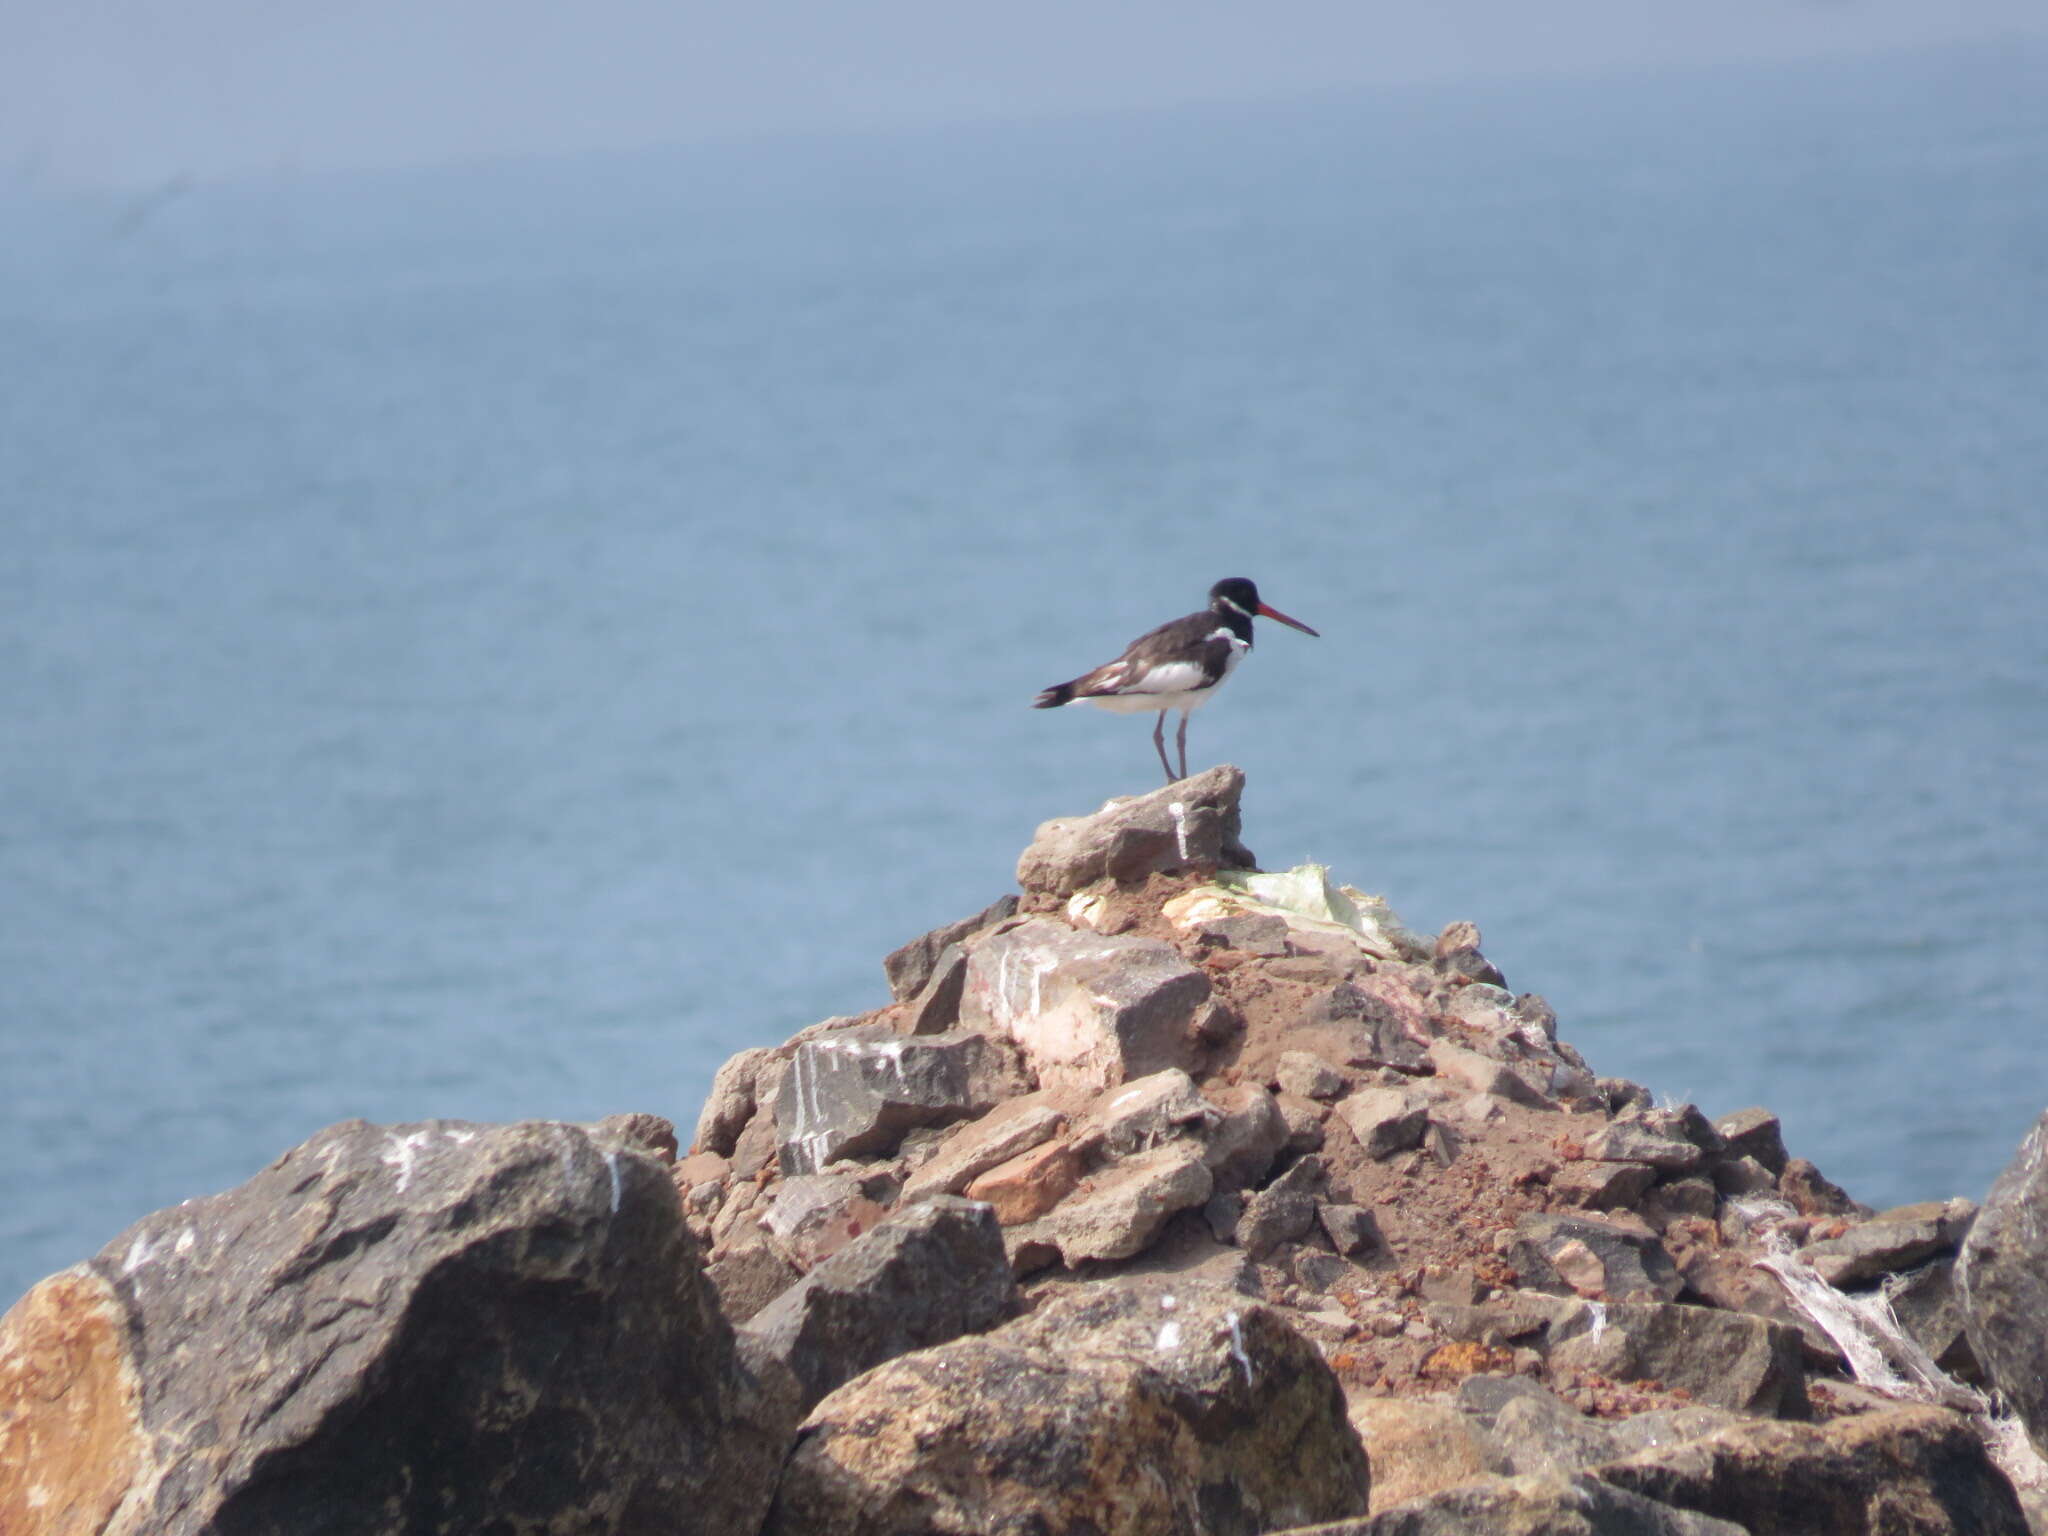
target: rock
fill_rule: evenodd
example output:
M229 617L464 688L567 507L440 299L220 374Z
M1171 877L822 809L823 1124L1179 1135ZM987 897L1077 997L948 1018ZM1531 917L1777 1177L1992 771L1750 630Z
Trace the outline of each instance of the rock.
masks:
M994 1213L987 1205L942 1194L893 1217L823 1263L747 1323L744 1332L792 1371L801 1387L805 1409L843 1383L886 1360L988 1328L1003 1319L1015 1302L1016 1288Z
M1310 1052L1295 1050L1281 1053L1275 1068L1273 1082L1279 1091L1307 1099L1333 1099L1341 1097L1349 1087L1346 1077L1322 1058Z
M1371 1157L1382 1159L1420 1144L1428 1124L1427 1104L1410 1090L1380 1087L1362 1089L1338 1102L1333 1113L1349 1127L1363 1149Z
M1825 1178L1814 1164L1802 1157L1788 1160L1779 1180L1780 1194L1802 1215L1846 1215L1856 1213L1856 1204L1841 1188Z
M1361 1397L1351 1404L1350 1420L1364 1446L1371 1468L1373 1506L1378 1509L1486 1477L1494 1468L1487 1463L1488 1446L1469 1415L1444 1402L1412 1399Z
M1547 1359L1552 1369L1592 1371L1615 1381L1654 1380L1669 1388L1683 1388L1704 1404L1743 1412L1798 1418L1807 1412L1802 1358L1797 1330L1744 1314L1703 1307L1647 1303L1619 1303L1585 1308L1552 1324L1547 1332Z
M1672 1108L1650 1108L1642 1112L1642 1123L1654 1133L1671 1136L1693 1143L1710 1161L1726 1155L1726 1141L1702 1112L1692 1103L1684 1103Z
M1281 1148L1298 1154L1322 1150L1326 1139L1323 1126L1324 1112L1321 1106L1311 1101L1296 1098L1291 1095L1277 1095L1273 1098L1287 1136Z
M1085 1288L995 1332L893 1360L833 1393L814 1409L788 1462L762 1536L893 1536L899 1532L1042 1531L1147 1536L1176 1532L1242 1536L1364 1513L1370 1488L1366 1458L1344 1416L1343 1394L1319 1354L1271 1309L1238 1295L1181 1281L1155 1280Z
M1719 1199L1713 1181L1702 1173L1691 1176L1665 1180L1652 1187L1637 1202L1637 1212L1660 1231L1676 1221L1691 1220L1712 1221L1717 1212Z
M1644 1452L1604 1465L1598 1475L1607 1483L1666 1503L1716 1516L1757 1532L1796 1532L1804 1536L2026 1536L2026 1526L2010 1483L1993 1466L1967 1420L1936 1408L1904 1408L1845 1417L1822 1426L1764 1421L1748 1422L1707 1438Z
M1550 1188L1558 1198L1570 1204L1591 1209L1629 1208L1654 1182L1656 1171L1647 1164L1641 1163L1576 1160L1564 1165L1551 1180Z
M1637 1221L1539 1212L1526 1214L1517 1222L1514 1241L1504 1256L1526 1286L1556 1294L1576 1294L1590 1299L1613 1301L1672 1301L1684 1285L1669 1255L1650 1230Z
M2042 1115L1993 1185L1963 1247L1956 1271L1970 1347L1981 1367L2025 1425L2036 1448L2048 1456L2048 1330L2042 1323L2048 1316L2048 1113Z
M903 1038L881 1025L846 1028L804 1042L795 1049L777 1095L775 1117L783 1137L777 1154L784 1175L814 1173L839 1157L892 1149L907 1130L979 1114L1027 1087L1004 1046L969 1028L929 1037Z
M884 958L883 965L893 997L897 1002L907 1002L926 991L946 950L1014 915L1018 906L1017 895L1005 894L980 913L933 930L902 946Z
M1490 1478L1389 1507L1365 1521L1351 1521L1318 1527L1312 1536L1751 1536L1742 1526L1663 1504L1616 1488L1587 1473ZM1311 1536L1306 1531L1285 1536Z
M1174 1212L1204 1205L1213 1191L1213 1182L1198 1146L1181 1140L1111 1165L1091 1177L1084 1187L1059 1204L1040 1224L1069 1268L1087 1260L1125 1259L1142 1251Z
M1221 1118L1208 1129L1205 1159L1218 1189L1240 1189L1263 1180L1278 1153L1293 1141L1288 1122L1270 1094L1257 1084L1242 1083L1209 1089L1207 1096Z
M1438 937L1433 948L1433 967L1445 978L1495 987L1505 987L1505 977L1481 954L1481 934L1476 924L1462 920L1449 923Z
M1447 1082L1461 1085L1475 1092L1494 1096L1538 1108L1555 1108L1556 1104L1545 1092L1551 1072L1551 1064L1545 1063L1538 1069L1531 1064L1543 1080L1542 1087L1528 1080L1514 1063L1505 1062L1445 1040L1431 1042L1428 1054L1439 1078Z
M1756 1158L1745 1155L1734 1159L1721 1161L1715 1165L1712 1176L1716 1192L1725 1199L1741 1199L1776 1195L1776 1176Z
M1040 1091L1004 1101L979 1119L957 1129L931 1158L907 1178L900 1196L907 1205L937 1194L959 1194L975 1177L1062 1132L1069 1120L1061 1095Z
M1017 879L1024 892L1064 898L1103 879L1132 884L1152 874L1195 868L1252 868L1255 862L1241 844L1239 801L1245 779L1239 770L1226 764L1142 796L1113 800L1094 816L1055 819L1042 824L1018 863Z
M1978 1211L1973 1202L1957 1198L1895 1208L1854 1226L1840 1236L1811 1243L1799 1250L1799 1256L1830 1284L1839 1288L1912 1267L1939 1253L1955 1251Z
M1308 1000L1289 1034L1303 1052L1342 1066L1363 1069L1389 1067L1416 1073L1427 1067L1428 1016L1414 994L1384 973L1341 981Z
M1633 1110L1650 1108L1653 1104L1653 1097L1647 1088L1640 1084L1624 1078L1614 1077L1596 1078L1594 1086L1594 1097L1606 1104L1610 1113L1619 1115Z
M1194 1066L1193 1017L1210 996L1209 980L1168 945L1153 940L1079 932L1047 919L1033 918L983 940L970 955L961 1018L1016 1041L1041 1086L1103 1090L1172 1067Z
M1321 1160L1312 1156L1301 1159L1266 1188L1248 1196L1235 1230L1237 1243L1254 1259L1264 1258L1282 1243L1295 1241L1306 1235L1317 1220L1317 1191L1325 1175Z
M801 1268L809 1269L881 1223L888 1209L867 1195L861 1175L849 1172L792 1176L776 1183L765 1210L758 1218L759 1226L775 1236Z
M1585 1143L1586 1157L1603 1161L1625 1161L1642 1163L1662 1171L1689 1171L1703 1165L1706 1154L1665 1120L1651 1118L1658 1112L1632 1108L1592 1134Z
M1715 1122L1715 1130L1723 1140L1725 1156L1731 1158L1751 1157L1775 1177L1784 1173L1788 1159L1779 1118L1766 1109L1756 1107L1738 1111Z
M1981 1382L1982 1372L1967 1337L1966 1322L1955 1274L1958 1260L1941 1256L1887 1283L1884 1291L1902 1327L1942 1370L1967 1383Z
M900 1033L921 1036L941 1034L957 1026L967 973L967 952L960 944L953 944L942 951L934 964L932 975L924 988L905 1004Z
M662 1116L645 1112L633 1112L608 1116L585 1128L594 1140L605 1145L624 1145L651 1156L666 1164L675 1164L680 1147L673 1122Z
M1031 1221L1051 1210L1080 1184L1084 1165L1081 1156L1066 1142L1045 1142L977 1176L965 1190L969 1198L989 1204L1001 1226L1013 1226Z
M1224 1118L1222 1112L1204 1098L1186 1072L1176 1067L1135 1079L1126 1086L1106 1093L1090 1110L1085 1127L1098 1133L1107 1149L1114 1155L1127 1155L1188 1134L1199 1135Z
M737 1243L722 1249L705 1268L706 1277L717 1291L720 1308L729 1322L737 1326L748 1321L802 1277L802 1272L778 1244L757 1234L752 1241Z
M131 1227L95 1259L42 1282L0 1322L0 1528L15 1536L87 1530L118 1536L244 1532L504 1529L512 1510L525 1528L625 1535L751 1530L761 1517L794 1415L788 1389L743 1367L661 1162L559 1123L371 1125L353 1121L325 1130L234 1190L158 1212Z
M766 1064L777 1057L777 1052L769 1048L743 1050L723 1063L716 1074L694 1131L693 1150L732 1156L739 1135L756 1111L756 1084Z
M1322 1226L1338 1253L1346 1255L1364 1254L1384 1248L1385 1244L1372 1212L1367 1208L1345 1203L1329 1203L1319 1207L1318 1213Z
M1487 1448L1508 1474L1571 1473L1615 1457L1615 1437L1609 1424L1584 1416L1550 1391L1538 1390L1518 1394L1501 1404L1493 1416L1486 1439Z
M1288 954L1289 926L1284 918L1272 913L1237 912L1225 915L1206 917L1197 921L1192 931L1201 943L1256 956L1272 958Z

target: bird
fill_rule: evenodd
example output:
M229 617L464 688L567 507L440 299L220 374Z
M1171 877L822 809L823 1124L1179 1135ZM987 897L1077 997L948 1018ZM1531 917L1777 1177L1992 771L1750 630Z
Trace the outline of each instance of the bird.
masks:
M1207 701L1253 644L1253 617L1262 615L1318 638L1317 630L1261 602L1255 582L1243 577L1229 577L1214 583L1205 609L1168 622L1137 638L1118 658L1071 680L1045 688L1033 699L1034 708L1054 708L1081 701L1120 713L1158 712L1153 740L1169 785L1187 777L1186 739L1189 713ZM1163 733L1168 710L1181 710L1177 741L1180 763L1178 776L1167 759Z

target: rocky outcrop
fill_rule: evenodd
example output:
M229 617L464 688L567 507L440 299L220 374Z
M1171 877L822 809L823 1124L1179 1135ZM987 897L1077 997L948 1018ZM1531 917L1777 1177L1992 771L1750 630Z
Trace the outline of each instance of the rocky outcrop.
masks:
M1020 865L1020 891L889 956L890 1002L739 1054L718 1073L686 1157L657 1116L616 1116L596 1127L338 1126L235 1193L158 1214L90 1263L39 1286L0 1326L0 1531L151 1531L737 1532L1045 1530L1263 1532L1334 1520L1342 1531L2006 1531L2034 1470L1970 1385L1984 1369L2040 1433L2041 1129L1980 1216L1962 1199L1873 1213L1785 1147L1777 1117L1755 1108L1715 1120L1588 1067L1541 996L1512 993L1469 922L1428 938L1317 866L1262 873L1239 843L1239 774L1228 768L1043 829Z
M319 1134L237 1189L146 1217L90 1262L39 1285L0 1325L0 1528L15 1536L69 1530L175 1536L185 1533L410 1529L646 1532L746 1530L758 1521L797 1406L786 1384L743 1367L660 1162L561 1123L488 1126L443 1121L383 1128L353 1121Z
M899 1358L828 1396L807 1419L765 1527L767 1536L875 1536L905 1531L1089 1530L1111 1536L1248 1535L1364 1511L1370 1489L1367 1461L1345 1419L1342 1393L1321 1356L1270 1308L1198 1285L1156 1279L1068 1295L991 1334Z
M1992 1188L1962 1250L1956 1269L1968 1339L1974 1357L2024 1424L2036 1449L2048 1456L2048 1286L2048 1114L2044 1112Z

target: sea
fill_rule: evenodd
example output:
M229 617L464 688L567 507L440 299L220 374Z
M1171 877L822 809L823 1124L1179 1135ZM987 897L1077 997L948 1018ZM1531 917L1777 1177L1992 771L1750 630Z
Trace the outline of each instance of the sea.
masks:
M886 1000L884 953L1003 894L1036 824L1158 783L1147 719L1028 705L1240 574L1322 638L1274 626L1190 732L1191 761L1246 770L1245 839L1268 868L1318 861L1426 930L1470 918L1514 990L1543 993L1592 1067L1717 1114L1760 1103L1781 1115L1790 1147L1872 1206L1986 1191L2048 1096L2048 50L2038 43L1588 81L1503 82L432 168L62 192L22 171L0 184L0 1306L154 1209L232 1186L331 1122L665 1114L687 1131L723 1058Z

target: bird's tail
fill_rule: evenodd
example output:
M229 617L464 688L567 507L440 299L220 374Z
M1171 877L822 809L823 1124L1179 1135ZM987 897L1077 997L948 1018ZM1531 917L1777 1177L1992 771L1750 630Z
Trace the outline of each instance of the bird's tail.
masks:
M1062 706L1071 702L1075 696L1075 682L1066 682L1049 687L1041 691L1034 699L1032 707L1042 709Z

